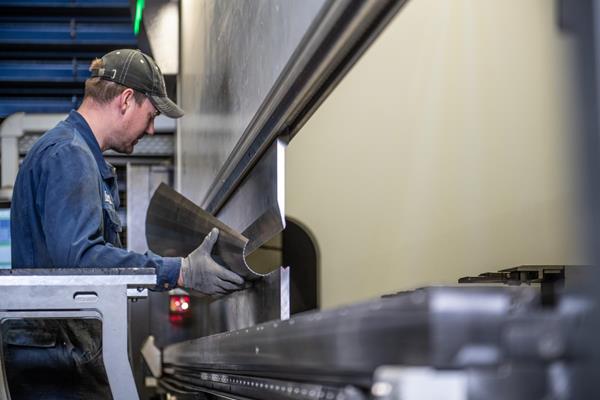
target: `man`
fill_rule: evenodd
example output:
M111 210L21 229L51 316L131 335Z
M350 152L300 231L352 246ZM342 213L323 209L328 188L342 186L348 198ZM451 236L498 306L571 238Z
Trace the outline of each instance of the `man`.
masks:
M184 112L167 97L164 79L156 63L149 57L138 50L123 49L111 52L93 62L90 68L92 74L85 84L85 96L80 108L42 136L31 149L21 165L13 192L11 216L12 260L13 268L91 267L148 267L156 269L159 289L171 289L179 285L207 295L223 294L242 288L243 279L214 261L210 254L219 235L216 229L207 236L201 246L185 258L161 257L154 254L139 254L122 249L119 234L122 226L117 212L119 201L115 169L103 159L102 152L108 149L130 154L141 136L154 134L154 118L161 113L172 118L180 118ZM16 322L5 327L7 371L14 398L110 399L100 361L101 345L98 325L71 321L64 323L36 320ZM49 360L59 360L60 368L55 368ZM83 385L72 385L80 379Z

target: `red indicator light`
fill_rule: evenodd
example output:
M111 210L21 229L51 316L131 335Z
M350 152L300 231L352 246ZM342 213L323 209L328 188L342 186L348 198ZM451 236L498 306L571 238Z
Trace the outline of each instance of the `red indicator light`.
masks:
M190 295L178 295L171 295L169 302L169 321L174 324L181 324L185 323L187 319L191 316L190 301Z
M170 298L170 305L169 309L171 314L188 314L190 311L190 296L184 295L171 295Z

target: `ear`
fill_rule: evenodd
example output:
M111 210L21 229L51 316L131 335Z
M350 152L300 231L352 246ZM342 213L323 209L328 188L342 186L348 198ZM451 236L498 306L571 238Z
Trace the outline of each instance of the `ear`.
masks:
M127 88L120 94L119 99L119 111L123 114L125 113L130 106L132 106L134 101L135 101L134 96L134 90L130 88Z

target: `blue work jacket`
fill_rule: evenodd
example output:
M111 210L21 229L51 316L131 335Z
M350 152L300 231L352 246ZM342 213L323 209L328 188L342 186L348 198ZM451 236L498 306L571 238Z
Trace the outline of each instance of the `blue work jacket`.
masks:
M12 268L34 268L131 267L156 269L158 288L165 289L175 288L181 265L180 257L160 257L152 253L140 254L123 249L118 234L121 230L121 223L117 211L119 204L117 180L114 168L104 160L100 147L85 119L76 111L71 111L68 118L44 134L31 148L20 167L13 192L11 212Z

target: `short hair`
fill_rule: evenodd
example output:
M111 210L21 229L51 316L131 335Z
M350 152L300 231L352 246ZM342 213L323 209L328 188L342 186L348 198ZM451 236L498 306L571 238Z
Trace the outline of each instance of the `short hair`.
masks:
M118 83L106 80L99 77L93 77L87 79L85 82L85 87L84 98L90 98L99 103L105 104L111 101L122 93L127 87ZM141 105L147 97L142 93L134 89L134 98L137 104ZM104 64L101 59L95 58L90 65L90 70L103 68Z

